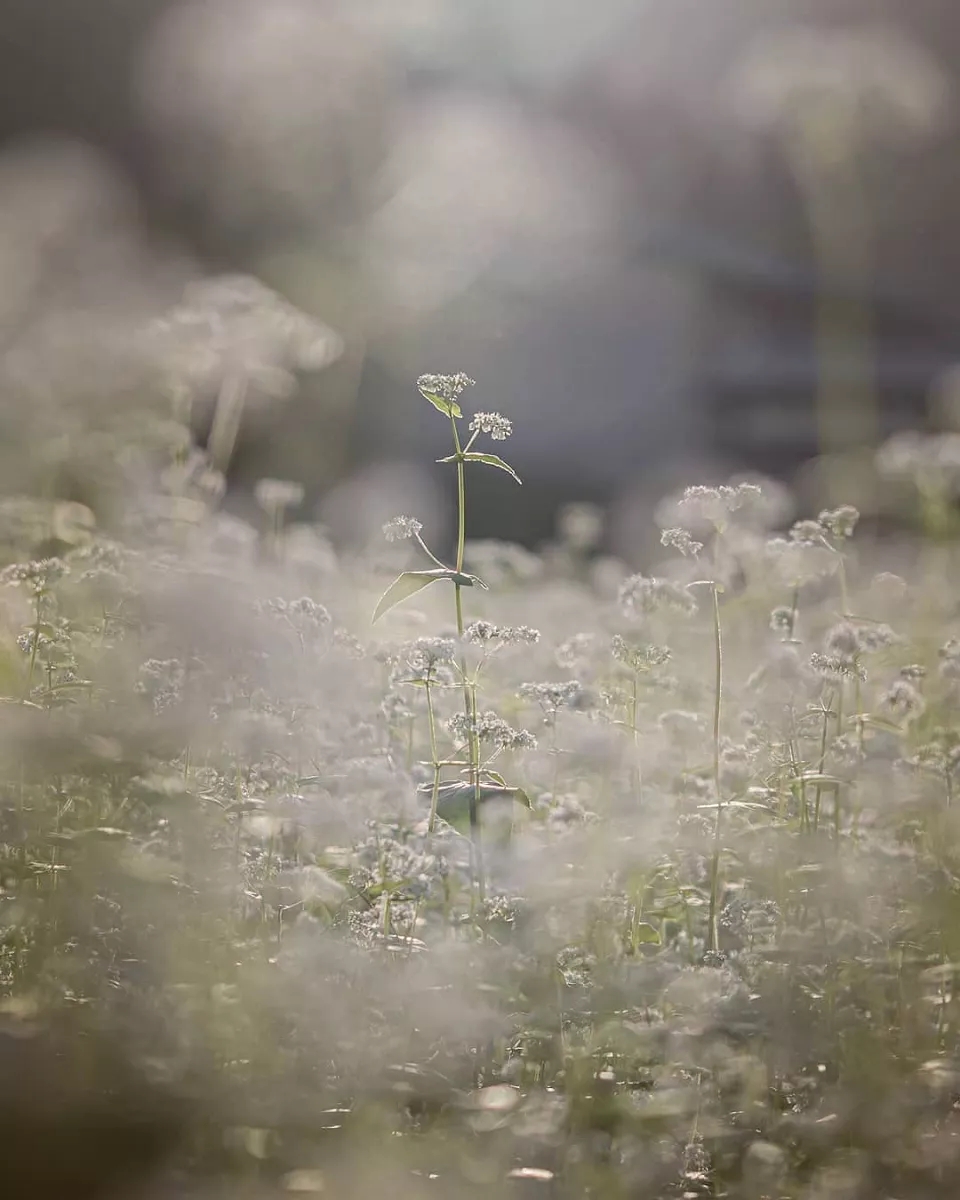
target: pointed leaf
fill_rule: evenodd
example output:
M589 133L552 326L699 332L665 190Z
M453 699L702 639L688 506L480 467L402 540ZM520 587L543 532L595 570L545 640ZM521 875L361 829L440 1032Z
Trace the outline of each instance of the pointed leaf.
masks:
M441 786L439 794L437 812L442 819L455 828L466 825L469 820L470 802L476 791L472 783L458 782ZM493 800L512 800L529 809L533 807L528 795L523 789L515 787L504 787L481 784L479 791L479 801L481 806ZM418 789L423 795L429 795L432 789L428 784Z
M451 416L458 418L462 418L462 412L458 404L455 402L447 400L435 393L421 387L419 389L422 396L436 408L446 416Z
M427 571L413 571L403 572L388 588L378 603L372 619L374 623L390 609L441 578L453 578L454 573L445 569L436 569Z
M453 582L463 587L470 587L477 586L482 590L489 590L485 584L476 576L471 574L451 572L450 577Z
M471 452L464 455L465 461L478 461L498 468L508 473L515 479L518 484L522 483L519 477L510 465L498 456L494 454L475 452Z

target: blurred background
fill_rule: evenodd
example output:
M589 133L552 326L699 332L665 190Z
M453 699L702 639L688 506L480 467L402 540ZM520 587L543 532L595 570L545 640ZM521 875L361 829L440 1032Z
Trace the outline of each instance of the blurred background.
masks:
M268 475L305 486L304 512L320 517L340 543L365 540L397 511L412 511L441 528L447 431L414 389L419 373L465 371L479 382L470 399L515 421L509 457L526 484L520 500L509 478L476 479L468 534L537 543L551 535L561 505L590 500L609 512L608 545L628 558L640 555L651 503L671 487L755 470L790 481L803 495L880 505L870 468L872 449L895 429L951 426L953 364L960 349L960 159L956 152L960 11L947 0L539 0L5 0L0 38L0 410L5 490L48 489L98 507L82 461L103 458L105 432L161 398L154 331L166 319L165 355L180 364L198 327L224 332L222 311L208 324L183 304L184 289L218 275L252 275L330 331L325 353L297 357L281 386L261 375L251 383L226 466L229 504L243 512L256 480ZM187 416L206 437L218 396L205 374Z

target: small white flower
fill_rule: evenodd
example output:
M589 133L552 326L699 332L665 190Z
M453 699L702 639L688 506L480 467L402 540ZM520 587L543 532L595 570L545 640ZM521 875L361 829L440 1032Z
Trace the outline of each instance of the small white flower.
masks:
M727 485L712 487L699 485L687 488L677 506L681 513L691 520L706 523L718 527L725 525L730 515L748 503L760 497L762 493L759 485L742 482L735 485Z
M661 545L675 549L685 557L697 557L703 547L703 543L693 539L687 530L680 527L665 529L661 535Z
M465 641L477 645L491 646L495 648L502 645L535 644L539 641L540 632L527 626L500 626L487 621L479 620L466 627L463 636Z
M420 391L434 394L449 402L453 402L469 387L473 387L476 382L461 372L452 375L434 374L425 374L418 377L417 386Z
M257 504L266 512L276 512L289 507L295 507L303 502L305 491L304 487L299 483L269 478L263 478L255 486L254 493Z
M832 536L837 539L845 539L851 537L854 532L860 517L860 513L855 507L848 505L843 505L835 509L822 511L818 518L818 523Z
M498 413L492 412L477 412L471 421L469 427L471 432L488 434L494 440L506 440L512 433L512 422Z
M620 606L625 615L636 617L646 616L659 610L667 609L689 614L696 611L696 602L688 590L670 581L636 574L628 578L621 586L618 597Z
M663 665L672 657L668 648L652 645L633 645L620 635L614 635L611 644L611 653L616 660L636 673L646 673Z
M402 515L394 518L383 526L383 533L385 538L389 543L418 537L422 530L422 523L414 518Z

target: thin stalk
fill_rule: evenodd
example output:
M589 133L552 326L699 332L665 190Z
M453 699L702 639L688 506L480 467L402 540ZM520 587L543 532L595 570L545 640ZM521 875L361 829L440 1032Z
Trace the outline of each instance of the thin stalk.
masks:
M469 781L473 788L469 802L469 816L471 844L473 848L474 869L479 899L483 899L485 887L483 858L479 820L480 793L479 750L475 733L476 708L475 687L471 696L471 686L468 680L465 658L461 652L460 669L463 688L465 717L470 734L468 743L469 753ZM455 418L451 412L450 418L456 457L458 500L458 531L456 561L456 572L458 576L462 575L465 544L465 485L463 453ZM455 582L455 601L458 636L462 640L464 630L461 583Z
M828 732L828 721L831 711L832 695L830 701L824 706L818 765L818 773L823 776L825 768L826 752ZM814 822L813 826L814 833L818 832L822 794L822 783L818 781L815 793Z
M840 790L838 787L834 793L834 832L838 850L839 844L841 824L841 807ZM843 708L844 686L842 679L838 684L837 703L837 731L839 737L843 727Z
M441 772L441 767L438 759L436 735L436 724L431 685L428 671L425 687L430 745L433 773L433 779L430 815L428 825L428 832L433 833L435 829Z
M642 799L642 775L639 756L639 741L638 718L639 699L638 692L638 675L634 670L632 680L631 711L631 727L634 752L634 759L632 771L637 802L640 803Z
M31 648L26 685L25 689L24 700L28 700L31 694L37 658L40 634L40 628L42 621L42 593L38 592L36 598L35 621L31 643Z
M213 465L221 471L225 471L232 457L242 422L248 384L245 377L241 372L228 372L221 384L208 441L208 454Z
M711 867L711 882L709 908L709 949L715 953L718 949L718 908L720 873L722 819L723 811L720 774L720 730L722 695L722 645L718 586L714 580L712 585L715 650L715 687L713 721L713 773L717 805L713 853Z

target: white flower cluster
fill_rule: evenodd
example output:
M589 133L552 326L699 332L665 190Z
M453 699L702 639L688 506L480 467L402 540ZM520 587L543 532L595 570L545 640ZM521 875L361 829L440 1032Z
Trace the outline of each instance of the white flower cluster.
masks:
M471 419L469 427L471 432L488 434L494 440L506 440L512 433L512 421L495 412L479 412Z
M68 571L67 564L60 558L48 558L25 563L12 564L0 572L0 585L25 585L36 594L48 592Z
M693 539L689 532L681 527L676 527L663 530L661 534L661 545L675 549L685 557L691 557L696 558L703 549L703 543Z
M390 542L405 540L419 536L423 527L421 522L411 517L401 515L393 518L383 526L383 533L386 540Z
M677 507L690 519L697 522L705 522L716 527L723 525L731 514L741 508L748 502L761 496L761 488L756 484L740 483L732 486L726 485L715 487L698 485L686 489Z
M668 648L649 644L632 644L620 635L614 635L611 642L611 652L616 661L638 674L654 670L668 662L672 654Z
M470 721L464 713L455 714L447 723L447 727L452 737L459 742L465 742L473 735L482 743L490 743L500 750L515 750L535 749L537 744L536 737L527 731L515 729L493 711L486 711Z
M624 615L636 618L650 615L658 611L667 610L688 614L695 613L697 606L695 600L687 589L671 581L639 574L635 574L624 581L619 590L618 602Z
M473 644L492 648L509 645L536 644L540 638L540 632L528 626L502 626L480 619L466 627L463 635L464 641Z
M269 478L262 478L255 486L254 493L257 504L266 512L272 513L300 505L303 501L305 494L304 486L295 482Z
M551 682L531 682L522 684L518 692L522 698L534 701L547 713L553 713L562 708L573 707L583 694L583 688L579 681L574 680L555 683Z
M455 650L455 642L453 638L426 637L417 639L406 646L403 653L409 666L416 671L427 672L442 664L447 664L453 661Z
M475 385L475 381L461 372L452 375L436 374L424 374L419 377L417 383L418 389L422 392L428 392L448 402L455 401L467 388Z

